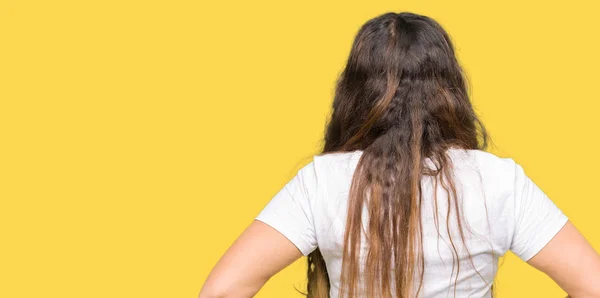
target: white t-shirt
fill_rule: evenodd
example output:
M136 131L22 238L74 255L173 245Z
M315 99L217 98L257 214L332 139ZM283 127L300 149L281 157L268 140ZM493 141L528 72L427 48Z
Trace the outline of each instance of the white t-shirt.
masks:
M447 197L440 185L437 199L439 234L434 221L433 178L425 176L422 180L422 219L425 268L420 297L491 297L490 288L497 271L498 258L502 256L509 250L526 262L545 246L567 222L567 217L525 173L522 167L509 158L501 158L488 152L473 150L449 149L448 154L454 164L454 177L462 210L462 218L472 232L465 233L467 247L474 263L471 263L462 245L455 220L456 212L451 212L449 229L453 241L459 250L460 270L455 290L456 263L453 270L453 251L449 241L446 223ZM292 178L270 201L256 218L276 229L296 245L303 254L307 255L319 247L325 260L331 285L331 298L338 297L344 232L346 221L348 195L353 174L362 151L317 155Z

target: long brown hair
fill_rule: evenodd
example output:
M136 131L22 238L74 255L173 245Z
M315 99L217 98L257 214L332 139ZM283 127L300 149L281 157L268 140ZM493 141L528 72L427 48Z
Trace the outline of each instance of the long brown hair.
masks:
M389 12L378 16L366 22L357 33L346 65L337 82L331 117L327 124L322 154L337 152L363 151L353 176L349 197L341 272L340 297L391 297L406 298L421 292L424 267L421 219L421 180L423 175L435 176L448 194L449 212L451 208L458 208L455 185L451 175L452 163L446 153L449 148L485 149L488 137L470 102L465 76L457 60L452 42L440 24L428 17L407 12L397 13ZM318 248L308 256L308 298L329 298L330 285L324 260ZM457 219L461 238L465 242L460 215ZM365 260L361 262L361 246L366 247ZM433 162L434 168L425 167L425 158ZM455 258L458 262L458 253L455 244L451 241ZM363 212L368 215L365 224L362 217ZM419 279L418 287L412 286Z

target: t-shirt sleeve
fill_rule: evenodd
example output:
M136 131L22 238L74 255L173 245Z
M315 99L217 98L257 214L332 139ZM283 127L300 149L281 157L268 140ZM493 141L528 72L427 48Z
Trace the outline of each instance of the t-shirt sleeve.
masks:
M568 221L567 217L557 206L526 174L521 166L515 163L514 198L514 230L510 250L516 255L524 261L527 261L537 254L562 228Z
M314 161L311 162L300 169L293 178L286 183L271 199L268 203L255 219L265 223L277 230L294 244L305 256L315 250L317 246L314 224L313 214L311 208L311 203L316 195L316 175L314 167Z

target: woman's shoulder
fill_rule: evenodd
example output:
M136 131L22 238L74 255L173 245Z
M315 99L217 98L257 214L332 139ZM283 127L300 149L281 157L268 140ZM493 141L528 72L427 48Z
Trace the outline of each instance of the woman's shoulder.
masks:
M504 157L487 151L471 149L466 150L462 149L450 149L449 154L452 158L453 164L456 168L456 173L465 180L476 179L478 183L483 183L483 186L486 191L500 196L508 195L514 191L515 183L523 169L512 157Z
M321 153L323 154L314 155L311 162L316 166L314 167L320 168L323 170L349 169L356 165L361 156L363 152L362 150L354 150L356 151L339 152Z
M504 157L487 151L476 149L470 149L450 148L447 152L454 165L459 168L464 168L475 167L479 170L498 174L507 173L514 173L515 167L519 165L511 157ZM363 153L362 149L353 151L341 152L333 152L314 155L311 159L311 164L315 164L325 166L330 169L333 167L346 165L351 166L357 163Z
M520 166L513 158L501 156L487 151L475 149L468 149L450 148L447 152L451 160L453 165L457 171L477 171L483 176L493 180L498 183L504 180L509 180L514 178L515 171L519 170ZM342 170L351 170L355 167L363 153L362 149L345 152L334 152L315 155L312 157L309 166L314 168L317 172L330 171L338 172Z
M516 164L515 160L509 157L504 157L487 151L476 149L464 149L452 148L448 150L448 152L454 162L460 164L468 164L477 166L481 170L489 170L493 172L505 172L503 171L513 172Z
M330 160L334 161L339 160L347 160L351 159L358 158L362 155L363 151L364 150L355 150L353 151L343 151L345 152L340 151L330 152L318 154L313 156L313 158L316 158L324 160Z

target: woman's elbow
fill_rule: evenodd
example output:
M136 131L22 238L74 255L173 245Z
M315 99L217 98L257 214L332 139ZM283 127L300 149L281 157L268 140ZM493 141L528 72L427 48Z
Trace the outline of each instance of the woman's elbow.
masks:
M567 298L600 298L600 288L599 286L595 286L596 288L594 289L584 290L572 293L569 293L569 297L568 295Z
M253 297L256 293L258 289L254 287L240 286L241 285L235 286L228 284L218 284L213 283L209 284L205 284L201 290L199 294L198 298L230 298Z
M226 298L235 297L236 295L232 289L233 288L224 284L217 283L213 283L205 284L202 288L199 294L198 298Z
M225 291L214 287L210 287L204 286L201 290L199 294L198 298L224 298L233 297Z

